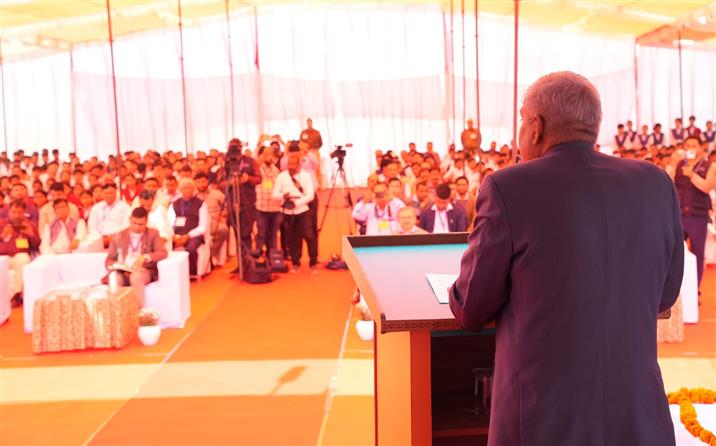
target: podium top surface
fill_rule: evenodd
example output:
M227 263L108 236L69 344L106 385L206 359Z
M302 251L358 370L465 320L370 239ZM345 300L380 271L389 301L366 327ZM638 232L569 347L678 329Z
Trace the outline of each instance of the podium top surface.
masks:
M401 331L428 330L436 331L461 329L447 304L439 303L426 277L427 273L444 274L459 274L462 255L467 247L467 233L453 233L400 236L352 236L343 238L343 256L382 333ZM658 319L669 319L670 309L658 315Z
M467 233L401 236L361 236L345 237L343 243L343 256L361 292L364 296L382 333L397 331L430 330L451 330L460 329L448 305L439 303L426 277L427 273L446 274L459 274L462 255L467 247Z

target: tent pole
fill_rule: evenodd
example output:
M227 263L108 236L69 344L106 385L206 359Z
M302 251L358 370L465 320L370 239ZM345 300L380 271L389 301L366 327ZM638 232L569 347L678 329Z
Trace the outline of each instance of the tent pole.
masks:
M451 94L452 110L451 114L452 128L452 141L454 144L456 137L456 126L455 117L456 113L455 98L455 84L454 61L454 0L450 0L450 60Z
M461 0L461 19L462 27L461 31L462 43L462 105L462 124L464 127L466 120L466 76L465 43L465 0Z
M70 66L71 108L72 141L72 149L74 154L76 155L77 151L76 117L75 92L74 65L74 45L70 43L70 47L69 56Z
M679 77L680 104L680 117L683 121L684 117L684 111L683 88L683 77L682 54L682 30L679 26L678 33L678 55Z
M4 148L9 157L12 155L9 152L8 144L7 123L6 105L5 96L5 85L4 58L2 52L2 43L0 39L0 90L2 98L1 99L2 103L3 123Z
M518 97L518 71L519 37L519 0L514 0L514 73L513 96L513 135L511 147L512 153L512 159L515 163L517 155L517 123Z
M177 0L178 6L179 29L180 51L180 58L181 76L182 88L183 110L184 135L185 151L185 155L188 155L188 138L187 115L187 108L186 85L185 77L184 58L183 31L182 17L181 0Z
M106 5L108 26L110 50L112 74L113 95L115 126L115 137L116 149L117 163L119 163L120 151L120 138L118 120L117 88L116 81L115 59L113 45L113 35L110 5L110 0L106 0ZM118 173L119 188L121 191L122 183L122 178Z
M231 127L231 133L227 141L235 136L235 112L234 81L233 76L234 78L231 39L231 31L229 11L229 0L225 0L225 8L227 28L228 44L228 61L230 76L230 87Z
M477 129L479 130L481 125L480 112L480 88L479 61L479 48L478 25L478 0L474 0L475 18L475 50L476 72L476 109Z
M638 44L635 38L634 49L634 73L635 95L635 104L636 112L635 112L637 127L637 132L641 125L640 112L639 90L638 69Z

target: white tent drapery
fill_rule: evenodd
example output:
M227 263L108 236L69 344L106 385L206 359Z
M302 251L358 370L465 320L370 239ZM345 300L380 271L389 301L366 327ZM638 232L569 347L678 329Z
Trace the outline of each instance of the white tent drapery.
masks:
M387 4L382 6L353 4L261 6L230 14L233 79L229 76L227 25L224 17L203 21L183 30L187 104L187 135L189 151L224 146L231 136L254 142L261 133L281 133L285 139L297 137L305 118L311 117L323 134L325 145L354 143L347 165L354 181L363 181L371 167L373 150L403 150L410 141L422 146L430 139L441 152L453 139L452 106L446 85L446 48L454 49L455 119L463 120L462 90L463 54L467 81L465 116L475 117L475 38L467 38L464 54L461 41L461 16L453 19L455 44L449 45L450 34L443 26L443 12L437 4ZM74 72L70 70L69 53L5 63L4 76L8 150L58 148L65 153L73 150L72 103L75 110L74 131L79 156L107 156L115 151L110 57L108 44L93 44L74 47ZM609 143L617 123L637 117L636 98L638 92L640 120L650 124L659 120L666 128L679 113L678 70L676 50L637 48L639 91L634 84L634 40L531 28L522 24L520 28L519 91L545 72L567 69L583 74L593 81L602 95L604 118L600 140ZM121 150L184 149L184 130L178 29L166 29L115 39L115 56ZM483 142L508 143L512 136L513 19L480 14L480 95ZM683 53L685 115L695 114L701 123L716 116L715 53L685 49ZM464 35L474 36L475 17L466 14ZM235 91L234 119L231 123L231 81ZM462 122L454 124L459 133Z

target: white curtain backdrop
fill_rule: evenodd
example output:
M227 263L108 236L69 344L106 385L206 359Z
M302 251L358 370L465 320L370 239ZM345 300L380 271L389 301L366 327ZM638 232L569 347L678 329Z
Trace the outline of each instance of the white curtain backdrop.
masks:
M120 150L170 149L190 152L214 147L222 149L233 135L254 144L261 133L281 134L285 140L296 138L308 116L324 136L324 167L329 176L333 167L328 155L334 144L354 143L346 163L350 182L362 183L374 165L373 150L404 150L410 141L422 148L430 140L441 153L463 128L463 117L476 118L474 14L465 15L465 58L463 62L462 19L458 11L452 19L435 4L415 5L389 3L381 5L327 4L265 5L232 13L230 23L233 78L229 76L229 50L227 22L223 16L200 21L184 30L184 57L186 81L186 140L185 133L178 29L169 28L120 38L115 41ZM116 151L110 53L107 42L78 46L73 51L74 75L70 69L70 53L5 63L4 71L8 150L58 148L65 154L76 148L81 157L96 155L103 158ZM600 141L609 144L617 123L637 118L634 55L637 50L639 87L639 116L644 123L661 122L666 128L679 113L677 51L634 47L634 40L534 28L522 25L520 31L519 94L539 76L557 70L571 70L589 77L600 91L604 112ZM481 128L484 142L510 143L512 136L513 19L481 13L479 25ZM684 114L696 114L700 124L716 115L715 52L684 51ZM235 93L233 123L230 92L232 81ZM465 67L465 100L463 104L463 63Z

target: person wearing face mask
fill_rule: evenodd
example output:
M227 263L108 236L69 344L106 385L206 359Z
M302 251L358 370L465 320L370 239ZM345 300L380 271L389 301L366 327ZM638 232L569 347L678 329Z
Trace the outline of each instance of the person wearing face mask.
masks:
M419 226L428 232L433 233L461 232L466 230L467 226L467 221L465 212L461 205L453 204L451 200L451 191L450 186L446 183L442 183L436 189L436 195L433 205L428 208L421 210Z
M387 184L383 182L378 182L373 186L372 190L367 191L363 199L356 203L352 212L352 217L357 221L366 225L366 235L387 235L392 233L398 229L398 211L406 205L403 202L392 197Z
M484 179L477 199L475 224L461 261L460 276L450 289L450 307L459 325L468 330L477 330L496 320L495 353L488 445L569 444L640 445L675 444L674 428L658 363L656 346L657 314L670 308L677 301L683 276L684 243L678 197L669 176L651 163L617 158L594 151L603 115L598 90L586 78L571 72L555 72L542 77L526 89L520 113L519 149L524 162L496 171Z
M312 229L311 217L309 211L309 203L314 199L315 193L312 179L308 173L300 169L301 157L299 153L291 152L288 156L287 169L279 174L276 178L272 193L272 198L281 204L284 222L283 231L285 229L292 263L292 272L297 273L300 269L300 263L304 240L308 248L309 256L309 265L311 273L317 273L317 246L313 241L314 233Z

